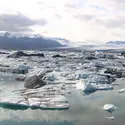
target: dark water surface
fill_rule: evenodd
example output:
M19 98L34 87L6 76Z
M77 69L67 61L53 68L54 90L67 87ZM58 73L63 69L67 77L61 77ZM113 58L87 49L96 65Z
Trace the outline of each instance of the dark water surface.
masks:
M76 90L72 90L72 94L68 95L67 96L70 106L69 110L39 110L41 109L35 110L30 109L24 110L13 110L5 108L0 107L0 125L50 125L125 125L125 93L121 93L121 94L116 91L119 91L117 90L125 87L125 79L122 79L115 82L120 84L119 86L115 86L115 89L111 91L98 91L89 95L84 96L83 92L81 91ZM10 90L14 90L23 88L23 82L15 82L14 80L14 76L2 76L1 74L0 84L1 92L1 96L5 90L8 95L9 95ZM111 103L115 105L120 108L120 110L114 113L115 120L110 120L103 118L106 116L110 116L110 114L102 110L102 106L107 103Z

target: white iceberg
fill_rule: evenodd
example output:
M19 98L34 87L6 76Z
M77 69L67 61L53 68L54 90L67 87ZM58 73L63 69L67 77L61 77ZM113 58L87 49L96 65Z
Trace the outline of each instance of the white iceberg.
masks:
M24 89L20 90L12 91L11 95L9 96L7 92L4 96L4 98L1 94L0 99L0 107L5 107L7 106L8 108L11 107L19 109L24 108L29 108L46 109L55 109L59 110L62 109L64 110L69 108L69 105L68 100L64 95L63 90L61 90L61 86L63 85L57 85L53 84L55 85L47 85L43 87L36 89Z
M75 86L77 89L83 90L85 85L84 80L80 80Z
M102 84L92 83L86 82L83 80L79 80L81 81L74 86L78 89L84 90L82 91L87 92L89 92L99 90L112 90L113 88L111 85L107 84Z
M118 93L124 93L125 92L125 88L118 90Z
M112 113L114 111L119 110L119 108L112 104L106 104L103 106L103 110L108 111L106 112Z

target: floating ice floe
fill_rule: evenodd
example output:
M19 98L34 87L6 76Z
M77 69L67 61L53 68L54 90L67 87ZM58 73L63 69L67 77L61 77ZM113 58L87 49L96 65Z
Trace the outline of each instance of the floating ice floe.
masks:
M79 80L81 81L74 86L78 89L84 90L82 91L87 92L88 92L100 90L112 90L113 88L111 85L107 84L102 84L92 83L86 82L83 80Z
M118 93L125 93L125 88L118 90Z
M106 112L112 113L114 111L119 110L119 108L112 104L106 104L103 106L103 110L108 111Z
M85 79L91 75L95 73L89 71L88 69L88 71L86 70L84 71L76 71L75 76L75 78L73 79L77 80L81 79Z
M53 71L53 72L47 74L42 78L46 81L55 81L60 79L60 73Z
M105 76L99 75L95 74L97 75L91 75L85 80L90 83L94 83L107 84L109 83L109 79Z
M119 108L112 104L106 104L103 106L103 110L108 112L112 114L110 115L112 115L113 112L117 110L119 110ZM116 118L114 116L108 116L110 117L105 117L105 118L110 120L114 120Z
M14 107L12 108L16 107L18 109L26 107L24 108L30 108L47 109L55 109L59 110L62 109L64 110L69 108L69 104L67 98L62 94L61 90L61 86L49 86L48 84L48 87L44 87L37 89L24 90L20 90L12 92L11 96L6 95L3 97L2 95L0 98L0 107Z
M32 53L28 54L23 52L24 51L18 51L14 53L7 56L7 58L19 58L23 56L30 57L35 56L40 57L44 57L44 54L42 53L38 53L34 54Z
M100 73L96 74L98 73L91 75L86 79L85 80L86 82L100 84L110 84L115 81L115 79L112 75L104 74L98 74Z
M125 77L125 68L123 67L110 67L106 68L105 74L106 73L110 73L108 74L116 75L117 78L120 78Z
M54 70L43 68L45 69L38 68L36 69L34 71L34 69L26 75L29 76L36 75L40 78L42 78L45 74L53 71Z
M113 116L109 117L104 117L105 119L114 120L116 118Z

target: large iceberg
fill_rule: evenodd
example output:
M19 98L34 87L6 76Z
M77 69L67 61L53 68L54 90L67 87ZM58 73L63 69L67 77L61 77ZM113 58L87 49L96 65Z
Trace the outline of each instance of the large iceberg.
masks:
M3 107L11 107L19 109L23 108L24 109L30 108L47 109L56 109L58 110L63 109L67 109L69 108L69 104L67 99L64 95L63 90L60 89L62 89L62 85L48 85L41 88L35 89L20 90L12 91L10 95L4 95L4 98L2 94L0 97L0 106Z

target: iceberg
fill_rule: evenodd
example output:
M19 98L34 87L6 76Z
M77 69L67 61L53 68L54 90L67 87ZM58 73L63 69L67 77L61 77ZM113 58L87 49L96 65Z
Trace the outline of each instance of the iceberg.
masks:
M125 88L118 90L118 93L124 93L125 92Z
M119 110L119 108L112 104L106 104L103 106L103 110L108 111L106 112L112 113L114 111Z
M61 90L62 85L46 85L46 86L36 89L28 89L18 90L12 91L10 95L8 95L8 93L4 95L4 98L1 94L0 99L0 107L7 108L14 107L12 108L20 109L24 109L24 110L28 108L35 109L44 109L60 110L64 110L68 109L70 105L69 106L68 100L64 95L62 88Z
M80 80L80 82L75 85L77 89L83 90L84 92L88 92L100 90L112 90L113 88L111 85L107 84L99 84L95 83L85 82L84 80Z

